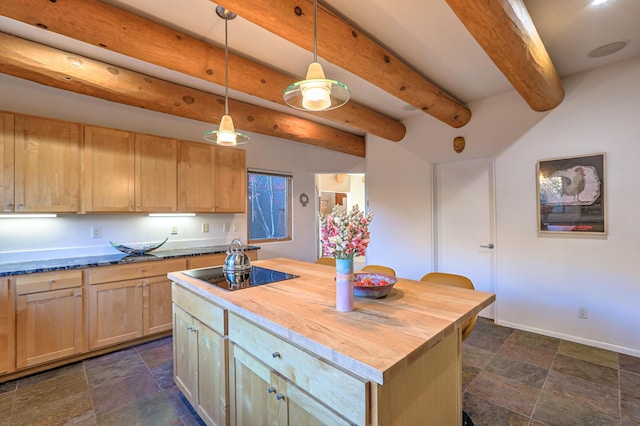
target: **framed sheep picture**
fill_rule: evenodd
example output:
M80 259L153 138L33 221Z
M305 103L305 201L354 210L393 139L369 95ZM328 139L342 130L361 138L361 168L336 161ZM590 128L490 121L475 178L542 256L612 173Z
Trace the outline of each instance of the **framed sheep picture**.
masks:
M537 162L537 191L539 207L538 212L538 233L547 233L593 234L606 235L605 172L605 153L541 160Z

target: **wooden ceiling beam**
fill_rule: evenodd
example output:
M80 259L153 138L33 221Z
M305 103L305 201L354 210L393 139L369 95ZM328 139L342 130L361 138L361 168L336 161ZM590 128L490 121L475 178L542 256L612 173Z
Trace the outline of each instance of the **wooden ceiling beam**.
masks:
M413 106L456 128L464 125L471 119L471 111L466 107L415 71L401 60L350 24L318 4L317 15L317 44L318 56L356 75ZM211 0L259 26L313 53L313 0Z
M0 72L53 87L128 105L210 123L215 127L224 113L224 97L172 83L91 59L56 49L0 32ZM363 137L294 116L230 99L228 104L237 129L283 138L353 155L365 157L365 141Z
M53 2L48 0L1 0L0 13L7 17L150 63L224 86L225 82L224 50L144 18L96 0L69 0ZM283 90L294 81L293 77L230 53L229 58L229 88L284 105ZM345 107L315 114L319 117L361 132L370 133L392 141L400 141L406 133L405 126L400 122L354 102L349 102ZM214 15L211 19L220 19Z
M553 109L560 104L564 97L564 90L560 79L542 41L539 36L527 9L522 0L447 0L448 4L468 30L510 82L534 111L545 111Z

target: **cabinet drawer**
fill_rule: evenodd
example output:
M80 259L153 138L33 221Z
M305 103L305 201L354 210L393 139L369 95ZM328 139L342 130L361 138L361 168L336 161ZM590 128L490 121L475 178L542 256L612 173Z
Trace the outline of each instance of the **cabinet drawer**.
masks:
M165 275L170 272L184 270L186 267L186 262L184 258L159 261L153 261L122 265L116 265L92 268L85 270L86 279L88 284L93 284L116 281L136 279L161 275Z
M224 265L224 262L226 258L226 253L222 253L218 254L214 254L195 256L187 258L187 269L192 269Z
M225 337L227 333L226 324L226 310L216 305L212 302L204 299L197 295L187 290L175 283L172 283L172 301L188 312L210 328Z
M20 275L15 278L16 286L18 295L28 294L46 291L77 287L82 285L82 270L63 270L57 271L32 274Z
M291 344L250 322L230 312L228 320L229 339L246 350L274 370L346 418L358 424L366 424L367 405L369 398L368 392L369 388L368 382L326 362L319 358Z

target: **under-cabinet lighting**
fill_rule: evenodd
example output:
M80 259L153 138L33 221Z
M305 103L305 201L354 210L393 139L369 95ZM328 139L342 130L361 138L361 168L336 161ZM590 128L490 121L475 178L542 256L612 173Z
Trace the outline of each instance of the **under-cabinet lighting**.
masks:
M594 0L590 3L594 6L600 5L607 2L609 0Z
M192 217L197 215L194 213L150 213L149 216L152 217Z
M23 214L17 213L19 214L0 214L0 218L14 219L31 218L52 218L57 217L57 214Z

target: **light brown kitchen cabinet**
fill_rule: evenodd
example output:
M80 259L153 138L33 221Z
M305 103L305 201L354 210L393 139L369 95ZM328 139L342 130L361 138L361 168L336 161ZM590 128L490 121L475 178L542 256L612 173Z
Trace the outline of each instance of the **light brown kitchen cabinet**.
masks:
M245 151L240 149L214 146L206 144L186 141L180 141L180 149L178 175L178 202L180 211L197 212L245 212L246 184Z
M221 308L180 287L173 285L173 299L174 331L173 336L174 358L174 382L196 410L207 425L228 425L229 408L227 394L228 378L227 374L228 346L225 336L225 324L226 312Z
M171 330L172 326L172 311L171 288L171 282L165 275L163 275L142 279L142 284L143 292L142 296L143 304L143 335L149 335L165 331Z
M230 380L231 424L266 425L270 424L289 425L337 425L366 424L368 393L369 388L366 380L355 376L285 341L237 315L230 313L228 317L228 335L230 342L230 359L229 376Z
M84 137L84 165L83 208L84 212L175 212L177 208L177 140L166 138L92 126L85 126Z
M83 210L87 212L135 212L134 169L134 153L135 141L134 134L130 132L93 126L84 126L84 155Z
M135 134L135 186L136 212L177 212L177 176L178 154L178 144L176 139L171 139L155 136L140 134Z
M129 341L144 336L170 330L172 326L171 301L171 283L165 275L169 272L186 269L186 262L184 258L100 267L87 269L85 273L88 287L88 315L89 349L95 349Z
M15 301L14 297L15 293L15 289L13 285L13 281L9 278L0 278L0 374L8 373L15 370Z
M77 212L79 208L81 136L80 124L23 115L15 115L14 134L15 139L14 160L14 212Z
M230 375L232 382L230 387L232 404L231 423L239 425L307 425L311 426L334 425L352 425L352 423L338 415L326 406L304 392L294 384L249 354L236 344L230 344Z
M245 150L234 148L215 147L215 158L216 182L215 186L216 200L216 212L245 212L246 208L246 190L247 192L245 161Z
M125 280L92 285L88 288L89 329L89 349L95 349L135 339L142 336L142 283L138 280Z
M82 270L67 270L60 271L16 276L16 368L21 369L82 353L84 345Z
M13 212L14 202L14 115L9 113L0 112L0 167L3 167L0 171L0 199L1 207L0 211Z

